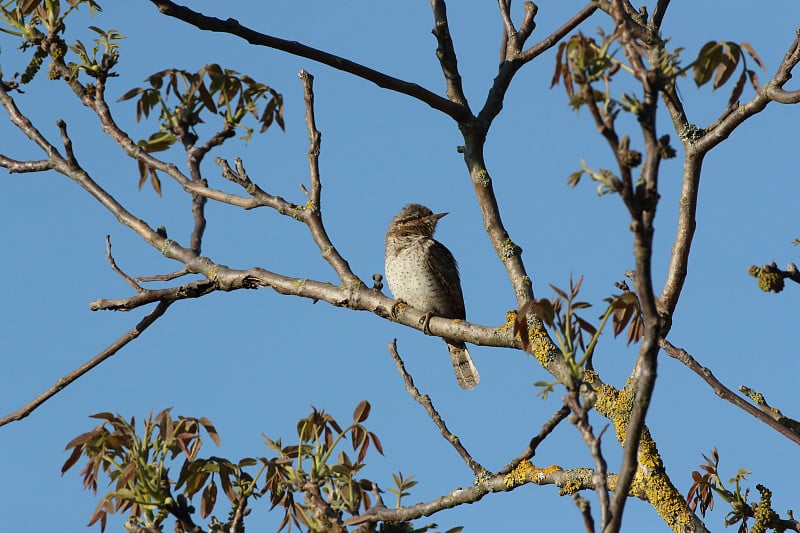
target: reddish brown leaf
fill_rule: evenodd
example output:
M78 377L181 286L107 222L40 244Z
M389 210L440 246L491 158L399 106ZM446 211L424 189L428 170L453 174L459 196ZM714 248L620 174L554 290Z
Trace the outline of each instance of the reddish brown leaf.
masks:
M733 88L727 104L728 108L732 108L738 105L738 101L742 94L746 80L746 75L745 71L742 71L735 84Z
M200 508L200 513L202 518L207 518L213 510L216 502L217 494L217 484L212 480L204 489L201 497Z
M754 89L756 93L761 94L761 87L758 76L756 72L749 69L746 71L751 83L751 85Z
M371 407L368 401L362 400L356 407L353 414L353 419L354 423L361 423L368 419Z
M26 16L33 12L36 8L40 4L41 0L24 0L18 5L18 9Z
M78 461L82 454L82 449L80 446L76 446L68 458L63 465L61 469L61 473L62 475L74 465Z
M738 49L735 53L723 54L721 55L719 64L716 69L716 73L712 85L712 90L714 90L725 84L733 73L735 72L738 61Z
M365 438L359 450L356 460L357 464L361 464L366 456L367 451L369 447L369 439Z
M361 446L364 440L368 438L366 430L360 426L354 426L351 431L352 445L354 450Z
M552 284L548 284L556 294L565 300L569 300L569 298L567 295L567 293Z
M760 58L751 45L747 42L740 43L740 47L748 53L762 70L766 70L765 67Z
M213 113L217 113L217 108L213 101L211 95L203 82L201 81L198 86L197 92L200 99L207 108Z
M162 195L161 184L160 179L157 174L155 168L149 168L150 172L150 178L151 184L155 192L160 196Z
M382 455L384 455L382 445L378 437L375 433L369 431L369 435L377 451Z
M75 447L80 447L88 441L98 436L99 434L97 429L84 433L74 438L65 446L65 450Z
M595 326L580 317L576 316L575 318L578 324L582 330L587 332L589 335L593 336L597 330Z

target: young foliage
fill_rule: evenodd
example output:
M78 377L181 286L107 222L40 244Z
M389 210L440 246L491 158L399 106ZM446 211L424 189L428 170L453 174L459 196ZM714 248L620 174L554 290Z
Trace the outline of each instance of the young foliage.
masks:
M92 15L101 10L100 6L93 0L69 0L67 8L62 10L62 3L57 0L8 0L0 4L0 31L23 39L19 49L24 50L34 47L34 53L25 70L18 80L20 84L30 83L39 71L44 59L51 55L62 58L67 48L60 36L65 30L64 22L67 16L83 4L88 5ZM115 33L110 36L95 27L89 27L93 30L104 35L103 39L106 43L105 51L111 54L106 58L105 53L103 57L111 66L117 62L118 54L111 41L122 37ZM79 41L75 44L85 52L85 47ZM57 76L51 73L51 78Z
M706 463L699 466L704 473L697 471L692 472L693 482L687 494L687 504L694 513L698 508L703 517L708 510L713 510L715 493L731 506L731 510L727 513L724 521L725 527L739 523L738 533L748 533L747 521L754 518L754 523L750 529L750 533L762 533L768 529L785 530L785 524L781 524L781 520L771 507L771 491L762 485L755 485L761 497L758 502L748 503L749 488L742 490L741 483L752 473L743 469L739 469L734 477L727 482L734 485L729 489L721 480L718 468L719 464L719 455L715 446L710 457L703 454Z
M202 444L201 429L215 444L220 445L220 438L213 424L206 418L171 417L169 409L147 417L139 430L134 419L128 420L108 412L92 415L102 424L68 442L67 449L72 451L62 467L62 475L84 457L88 460L81 472L84 487L96 493L101 477L105 476L111 488L103 497L89 520L89 525L99 524L101 531L105 530L109 514L127 512L129 525L145 528L161 528L166 518L171 514L184 529L193 524L192 515L199 512L199 518L217 520L211 516L221 493L230 503L229 523L249 512L247 506L249 499L267 496L272 507L282 506L285 514L278 530L289 529L294 525L318 532L341 526L344 514L356 515L372 506L370 491L377 491L377 484L357 476L365 465L364 460L371 446L382 454L382 445L377 436L363 425L370 413L370 403L363 401L355 407L352 424L344 428L329 414L313 408L311 414L297 422L297 442L288 446L264 436L267 447L277 453L274 457L244 458L236 462L217 456L199 457ZM394 480L403 496L417 483L401 476ZM348 439L354 458L340 446ZM199 494L199 509L195 509L191 501ZM169 474L178 471L177 479Z
M272 88L234 70L224 69L217 64L209 64L194 72L178 69L166 69L155 73L146 78L149 87L138 87L130 90L120 97L118 101L124 101L136 98L136 121L149 117L152 111L158 110L159 129L137 143L142 150L150 154L167 150L178 140L187 148L193 146L198 138L196 126L204 122L203 115L207 112L223 117L223 133L239 127L244 130L244 139L249 142L255 130L245 125L244 120L250 115L260 123L259 133L263 133L275 122L283 130L285 126L283 118L283 96ZM140 178L138 186L140 190L148 176L156 192L160 194L160 181L154 169L147 166L142 160L137 160ZM267 101L262 109L260 100Z
M604 299L608 305L597 326L577 314L577 311L591 307L590 303L576 300L583 280L583 275L575 284L570 276L568 292L554 285L550 285L556 294L553 298L529 301L524 304L518 313L514 326L515 335L520 335L524 349L529 350L529 333L526 315L531 311L535 313L545 325L552 329L562 354L572 371L573 378L578 382L582 379L584 368L592 368L592 358L601 333L610 317L615 338L629 325L627 343L637 342L644 334L638 300L623 281L615 284L623 293ZM554 382L537 381L535 385L541 389L537 394L544 399L554 390ZM584 334L589 336L588 342L584 339Z
M274 440L264 435L265 444L279 455L268 461L264 486L260 494L268 493L272 507L284 507L284 517L279 527L279 531L294 525L306 527L313 531L324 530L340 522L344 513L355 515L371 506L370 492L374 485L371 480L355 477L365 465L364 458L371 445L382 455L383 450L378 436L367 430L362 424L369 416L370 404L363 400L354 411L352 424L343 429L331 415L313 408L309 416L298 421L297 426L298 443L284 446L281 439ZM339 450L334 460L334 453L341 442L349 437L353 451L356 455L354 460L343 450ZM297 501L296 494L300 494L304 497Z
M218 445L220 440L214 425L206 418L171 417L169 408L153 417L152 412L144 421L141 433L137 432L135 418L127 421L121 416L108 413L97 413L91 417L103 421L90 431L78 436L67 444L66 449L72 451L62 468L62 474L75 465L82 455L88 459L82 471L84 487L96 494L101 473L106 476L112 489L101 500L90 519L89 524L99 523L102 532L105 528L108 513L127 512L148 525L157 526L166 516L165 511L175 504L171 491L171 482L169 478L169 466L180 454L186 463L191 463L196 459L202 444L201 429Z
M741 63L742 69L733 88L728 100L728 108L736 105L743 91L747 79L757 94L761 91L757 73L747 66L746 56L749 55L752 59L763 71L765 68L759 57L750 44L746 42L738 43L726 41L709 41L701 49L696 60L692 64L693 78L698 88L712 81L712 90L716 90L728 81Z

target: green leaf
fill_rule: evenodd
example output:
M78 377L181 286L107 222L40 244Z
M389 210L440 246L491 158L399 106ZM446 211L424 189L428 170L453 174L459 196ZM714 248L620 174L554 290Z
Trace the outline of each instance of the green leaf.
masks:
M693 79L698 87L702 86L712 78L714 71L720 63L723 51L722 44L715 41L710 41L703 46L699 52L693 68Z

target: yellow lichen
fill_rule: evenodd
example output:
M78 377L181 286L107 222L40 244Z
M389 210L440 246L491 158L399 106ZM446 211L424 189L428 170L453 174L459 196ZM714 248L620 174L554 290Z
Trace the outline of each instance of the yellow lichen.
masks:
M511 331L513 330L514 324L516 320L517 314L516 310L511 310L506 313L505 317L505 321L503 325L499 329L504 332Z
M527 482L528 476L535 468L533 464L528 460L523 460L510 472L504 477L504 485L509 489Z
M541 320L537 319L533 321L529 321L529 327L528 336L530 345L529 350L540 363L545 367L553 361L554 355L558 351L553 344L548 335Z
M566 471L563 480L559 485L559 495L572 495L585 488L592 479L594 475L594 470L587 468L577 468Z
M685 528L691 521L686 502L680 493L671 483L665 473L661 472L657 475L647 476L643 481L644 487L644 491L650 504L670 528L674 531L678 531L685 530Z
M670 528L675 531L684 529L691 519L684 499L680 493L672 484L665 472L662 459L647 427L642 430L639 448L638 460L639 465L628 493L634 496L644 494L650 504ZM624 443L634 399L634 394L632 388L625 388L618 390L606 384L595 387L597 399L595 406L596 411L613 422L618 441ZM593 372L587 372L584 379L589 383L595 382L596 376ZM609 488L616 484L616 478L613 483L609 482Z
M501 245L499 252L500 258L504 260L519 254L521 253L522 249L517 245L508 237Z
M515 469L505 476L504 481L505 486L510 489L526 483L533 483L540 484L551 476L553 473L563 471L561 467L557 465L553 465L541 468L534 465L528 460L524 460L519 463Z

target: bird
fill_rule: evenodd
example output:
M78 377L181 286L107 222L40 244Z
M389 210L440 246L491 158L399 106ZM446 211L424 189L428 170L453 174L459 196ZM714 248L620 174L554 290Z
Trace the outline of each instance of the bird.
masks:
M431 316L463 320L467 317L457 263L449 249L433 238L437 222L448 213L434 213L426 206L411 203L405 206L395 215L388 226L385 238L385 274L390 290L396 299L424 312L421 322L425 332L429 334L428 325ZM479 382L480 377L464 342L445 338L458 383L465 390L473 389Z

